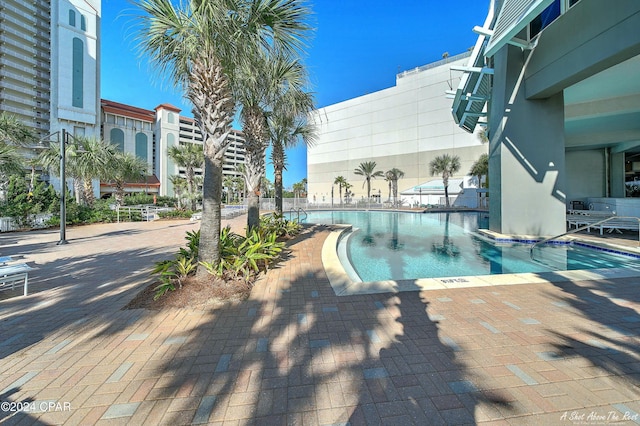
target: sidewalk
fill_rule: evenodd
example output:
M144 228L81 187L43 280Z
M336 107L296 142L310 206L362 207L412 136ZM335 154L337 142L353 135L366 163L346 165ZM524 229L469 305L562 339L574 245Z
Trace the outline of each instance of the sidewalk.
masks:
M540 424L551 425L596 424L640 424L640 284L632 279L484 287L342 297L335 297L322 267L320 252L329 228L316 226L293 243L291 258L258 281L248 301L218 309L153 311L120 309L154 278L148 274L154 262L172 256L184 242L185 231L199 227L186 221L94 225L67 229L68 245L57 246L58 232L46 231L0 235L0 254L19 256L39 269L32 274L30 295L0 301L0 387L2 424L117 424L332 425ZM233 228L241 231L247 217L233 218Z

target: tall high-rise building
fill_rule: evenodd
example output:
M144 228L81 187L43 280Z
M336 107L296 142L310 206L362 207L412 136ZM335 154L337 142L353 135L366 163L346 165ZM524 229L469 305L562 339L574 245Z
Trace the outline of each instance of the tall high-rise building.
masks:
M90 136L99 134L100 107L99 103L100 47L99 43L101 4L100 0L3 0L0 4L0 111L12 114L43 137L64 129L73 134Z

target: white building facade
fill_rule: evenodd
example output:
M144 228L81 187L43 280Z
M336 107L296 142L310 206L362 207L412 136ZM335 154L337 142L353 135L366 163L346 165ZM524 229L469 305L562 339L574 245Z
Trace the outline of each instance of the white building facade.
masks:
M308 198L310 203L326 204L332 201L334 205L341 203L338 186L334 184L336 178L342 176L352 185L353 201L361 200L367 196L362 177L354 174L354 170L362 163L372 161L376 163L375 170L384 172L396 168L404 172L404 177L397 183L400 196L405 205L439 203L444 191L434 183L442 177L431 175L429 163L438 156L446 154L460 157L461 168L453 178L471 190L470 180L464 178L480 155L487 152L487 147L477 135L466 133L451 121L451 101L445 97L445 92L458 84L461 73L450 70L451 65L464 65L470 54L466 53L398 74L393 87L318 109L312 115L318 130L317 144L307 150ZM385 202L389 197L388 183L382 177L372 181L371 196ZM453 199L460 192L450 187ZM475 194L467 204L474 204L476 200Z

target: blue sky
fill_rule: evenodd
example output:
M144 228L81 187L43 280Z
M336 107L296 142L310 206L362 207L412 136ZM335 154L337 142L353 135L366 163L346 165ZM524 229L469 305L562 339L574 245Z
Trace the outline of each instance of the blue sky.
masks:
M313 24L316 29L309 45L306 61L317 106L322 107L394 86L396 73L439 60L444 52L454 55L465 51L474 44L477 36L472 32L473 26L483 24L490 0L406 0L399 2L376 0L317 0L309 2L314 12ZM137 11L129 0L102 0L102 60L101 93L102 98L151 110L161 103L170 103L182 109L181 115L192 117L191 107L176 90L153 70L144 58L139 58L136 52L133 16ZM306 147L301 146L288 152L288 169L283 177L286 188L306 177ZM272 166L267 164L267 177L273 181Z

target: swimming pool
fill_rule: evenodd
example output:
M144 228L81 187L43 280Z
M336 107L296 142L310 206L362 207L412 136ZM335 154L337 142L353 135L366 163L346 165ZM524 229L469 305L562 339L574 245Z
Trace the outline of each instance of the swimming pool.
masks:
M363 282L390 280L405 280L423 278L472 276L613 268L638 268L638 258L615 253L611 253L575 244L554 244L539 246L532 261L529 253L530 245L521 243L497 244L479 234L477 229L489 227L486 214L473 212L455 213L427 213L423 214L400 212L319 211L310 213L302 222L324 224L351 224L354 230L341 240L338 251L342 252L341 261L353 280Z

